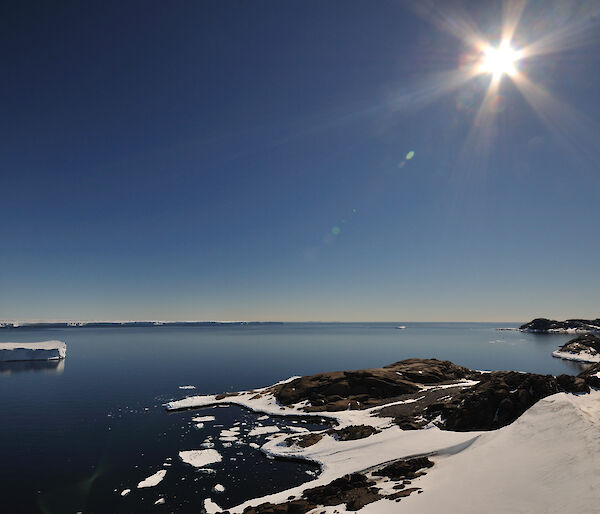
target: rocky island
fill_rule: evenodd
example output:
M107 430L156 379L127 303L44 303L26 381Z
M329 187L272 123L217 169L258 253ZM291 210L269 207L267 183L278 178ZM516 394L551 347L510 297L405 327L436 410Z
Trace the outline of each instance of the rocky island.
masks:
M559 350L553 352L553 356L564 359L584 362L595 363L600 362L600 338L591 334L585 334L570 340L559 348Z
M572 319L561 321L552 320L545 318L537 318L520 326L519 330L527 332L538 333L576 333L580 332L584 333L591 332L600 332L600 318L591 320L581 319Z
M435 359L409 359L382 367L352 371L339 371L289 379L265 388L226 394L189 397L165 404L168 410L203 408L223 404L235 404L254 411L276 416L317 416L330 418L334 424L332 428L299 434L282 434L265 443L260 450L269 457L307 460L320 464L321 474L309 483L268 496L251 500L228 510L248 514L283 513L305 513L316 508L325 513L357 511L368 513L417 512L424 514L444 512L482 513L494 505L494 512L594 512L600 498L594 484L600 480L600 462L591 456L600 454L600 391L600 363L577 376L563 375L557 376L507 371L478 371ZM204 504L206 512L222 511L210 497Z

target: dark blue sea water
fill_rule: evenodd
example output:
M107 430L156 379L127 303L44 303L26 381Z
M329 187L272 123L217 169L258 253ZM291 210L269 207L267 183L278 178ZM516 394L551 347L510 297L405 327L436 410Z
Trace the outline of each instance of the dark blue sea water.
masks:
M394 328L401 323L293 323L277 325L195 327L25 328L0 330L0 341L37 341L57 339L67 342L67 359L59 364L15 363L0 366L0 403L2 410L0 429L0 513L55 513L200 512L203 499L210 497L225 509L257 495L263 495L310 480L315 469L307 464L269 460L247 444L221 448L218 440L215 447L223 456L223 462L213 466L214 473L200 472L177 459L178 451L198 448L203 440L242 419L250 428L258 416L234 407L166 414L162 403L189 394L217 393L264 386L291 376L326 371L380 366L410 357L435 357L476 369L511 369L542 373L579 373L580 365L553 358L550 353L570 337L562 335L541 335L495 330L520 324L426 323L404 323L405 331ZM136 489L137 483L159 470L167 459L172 459L165 479L155 488ZM216 415L216 421L199 430L190 422L193 415ZM211 490L217 482L225 486L225 493L217 494ZM181 385L196 385L194 392L178 389ZM121 490L133 489L127 497L120 497ZM153 505L158 498L165 498L165 504Z

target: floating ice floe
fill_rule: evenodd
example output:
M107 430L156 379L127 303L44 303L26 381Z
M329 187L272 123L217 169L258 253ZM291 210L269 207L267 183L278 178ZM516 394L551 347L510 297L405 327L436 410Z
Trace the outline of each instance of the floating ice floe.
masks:
M162 481L166 474L168 470L161 470L142 481L137 485L137 488L144 488L153 487Z
M195 389L196 387L192 385L185 385L177 387L182 390L188 390Z
M259 426L261 427L256 427L251 430L248 434L248 436L255 436L268 434L272 434L278 432L280 432L280 428L276 426Z
M120 493L121 497L122 495L123 497L128 495L131 491L131 489L125 489Z
M222 458L218 451L211 449L203 449L201 450L194 450L180 451L179 456L183 462L199 468L215 463L221 462Z
M0 343L0 362L39 360L57 360L66 358L66 346L65 342L54 340L39 342L10 342Z

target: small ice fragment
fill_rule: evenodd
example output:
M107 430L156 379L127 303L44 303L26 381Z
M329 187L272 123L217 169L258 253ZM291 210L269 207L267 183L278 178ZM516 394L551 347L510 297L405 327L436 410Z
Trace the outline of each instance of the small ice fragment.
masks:
M125 489L120 493L123 497L128 495L131 491L130 489Z
M142 481L137 485L137 488L142 488L153 487L162 481L168 470L159 470L159 471Z
M207 422L214 421L216 417L212 416L199 416L192 418L193 423L194 422Z
M183 386L179 386L179 389L185 390L188 389L195 389L195 386L191 385L185 385Z
M163 498L159 498L154 504L156 505L163 504L165 503L165 499Z
M221 484L217 484L213 487L213 491L219 493L221 493L225 491L225 487Z
M267 434L271 434L280 431L279 427L275 426L266 426L264 427L260 426L262 427L257 427L251 430L248 434L250 436L254 436Z

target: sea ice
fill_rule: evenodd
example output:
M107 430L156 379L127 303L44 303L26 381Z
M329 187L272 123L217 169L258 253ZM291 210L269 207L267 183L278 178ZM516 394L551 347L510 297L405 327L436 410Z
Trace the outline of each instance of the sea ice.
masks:
M271 434L280 431L280 428L276 426L260 426L262 427L257 427L252 429L248 434L250 436L254 436L267 434Z
M138 484L137 488L142 488L153 487L162 481L167 472L166 470L161 470L142 481Z
M218 451L211 449L204 449L202 450L191 450L179 452L179 456L183 462L199 468L215 463L221 462L222 458Z

